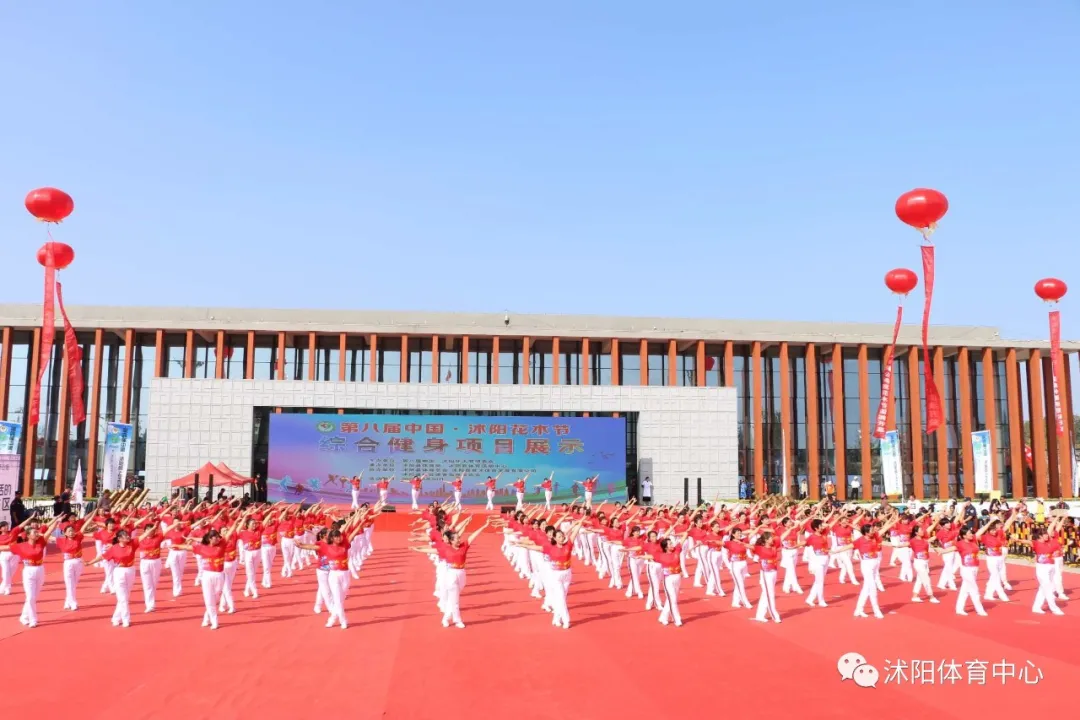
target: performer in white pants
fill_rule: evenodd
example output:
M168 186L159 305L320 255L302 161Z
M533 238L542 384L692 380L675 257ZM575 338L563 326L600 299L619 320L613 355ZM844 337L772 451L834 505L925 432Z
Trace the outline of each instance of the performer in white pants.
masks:
M849 546L843 546L832 552L839 552L843 550L858 550L860 559L860 569L863 579L854 614L855 617L863 618L868 617L865 604L869 603L876 619L885 619L878 602L879 587L877 581L882 554L882 536L894 527L899 520L899 514L881 526L880 533L870 523L864 524L860 527L860 536ZM896 545L892 554L896 553Z
M579 484L582 485L584 496L585 507L591 509L593 496L599 475L593 476L583 481L575 481L575 484Z
M273 566L278 550L278 524L275 517L271 516L266 519L261 531L262 535L260 549L261 553L262 575L262 587L269 590L272 586Z
M723 544L728 566L734 582L734 588L732 596L732 608L742 607L748 609L753 607L749 601L744 581L750 576L747 567L748 548L743 541L743 531L737 528L731 533L731 539Z
M249 518L245 524L245 529L238 534L238 538L242 543L241 556L245 574L245 585L243 596L258 599L257 577L258 579L261 554L262 533L255 518Z
M136 577L135 563L137 551L134 543L126 530L120 530L116 535L114 544L107 547L104 553L84 563L90 565L105 560L113 562L112 583L116 597L116 606L112 618L112 626L117 627L122 626L126 628L130 626L131 617L130 608L130 600Z
M790 519L786 518L781 522L785 529L780 534L781 555L779 565L784 571L783 585L782 589L785 594L792 593L802 594L803 590L798 582L797 567L799 548L803 543L800 537L800 528Z
M450 485L453 491L454 503L460 506L462 497L462 492L464 477L464 473L463 473L451 481L443 481L443 485Z
M1056 593L1055 580L1056 571L1054 554L1061 546L1053 540L1051 533L1044 529L1039 529L1034 532L1032 539L1028 541L1022 540L1016 541L1031 546L1035 559L1035 571L1038 587L1031 611L1037 614L1045 614L1047 608L1054 615L1064 615L1055 600Z
M537 486L536 489L538 491L542 490L545 498L545 510L551 510L551 503L553 492L553 478L554 472L552 471L550 475Z
M9 550L3 548L0 552L0 595L10 595L12 590L12 584L19 558ZM16 542L17 534L10 526L8 522L0 522L0 547L4 548Z
M960 566L960 556L955 553L955 544L959 537L959 528L952 522L948 520L943 520L941 526L937 532L936 537L941 548L943 564L937 584L937 590L956 590L955 578ZM958 510L964 509L962 504Z
M516 499L516 511L522 511L524 507L524 503L526 486L526 481L530 474L526 474L525 476L514 481L514 482L509 485L514 488Z
M410 481L411 489L412 511L419 511L419 506L418 502L422 489L423 480L426 478L426 474L419 476L414 476Z
M201 583L205 611L202 621L202 627L218 628L218 616L225 580L225 568L227 550L220 533L216 530L211 529L203 537L201 543L181 546L184 550L189 551L204 559L204 568Z
M986 552L986 562L989 577L985 589L984 600L989 601L998 600L1002 602L1008 602L1009 598L1006 593L1002 577L1004 562L1003 549L1007 541L1007 532L1013 520L1002 523L1000 517L994 516L987 523L981 531L980 541Z
M661 552L653 558L660 566L663 576L664 602L659 619L660 623L666 626L673 619L676 627L683 625L678 603L678 596L682 578L681 548L673 538L667 537L660 541Z
M941 550L944 556L952 555L957 556L961 582L956 602L955 610L957 615L967 615L966 606L968 599L978 615L983 616L987 615L982 605L977 580L979 565L979 549L978 534L969 526L965 526L961 532L960 538L949 548ZM957 510L963 510L961 505Z
M445 533L446 540L435 543L435 547L412 547L413 550L427 554L436 554L445 564L442 592L442 626L448 628L452 622L459 629L465 628L460 612L460 594L466 584L466 567L469 548L491 523L492 519L488 517L482 526L472 533L467 539L461 537L460 533L450 530Z
M808 561L809 570L813 578L813 582L805 603L810 606L827 607L824 595L824 585L827 573L829 553L827 549L828 541L824 534L826 527L821 518L814 518L810 524L810 532L804 540L809 556Z
M351 508L355 510L360 507L360 500L361 494L363 470L358 476L353 476L350 481L352 501Z
M383 505L388 504L388 492L391 483L396 476L392 476L389 478L382 478L375 484L378 491L379 503Z
M15 529L14 537L26 537L23 541L0 545L0 551L7 551L23 563L22 579L25 599L20 619L21 623L30 628L36 627L38 622L37 601L43 587L45 578L44 569L44 561L47 538L51 537L59 521L55 519L43 529L24 523Z
M766 622L770 619L776 623L780 623L781 619L776 604L776 590L777 570L780 560L780 554L776 545L776 540L773 534L766 532L758 539L757 543L751 550L760 567L760 593L755 620L759 622Z
M930 552L929 535L933 530L933 526L926 528L920 524L916 524L912 529L908 544L913 554L913 570L915 579L912 591L912 602L922 602L922 591L926 592L929 602L936 604L939 602L934 593L934 589L930 576L929 566Z
M74 524L66 526L62 536L55 539L56 546L63 558L63 573L65 588L65 596L64 609L73 611L78 609L77 600L77 587L84 567L82 546L84 538L82 534L76 531Z
M165 536L161 534L159 523L151 523L138 538L136 544L139 560L139 573L144 599L144 609L146 613L154 612L156 605L156 590L162 571L161 547L165 540Z

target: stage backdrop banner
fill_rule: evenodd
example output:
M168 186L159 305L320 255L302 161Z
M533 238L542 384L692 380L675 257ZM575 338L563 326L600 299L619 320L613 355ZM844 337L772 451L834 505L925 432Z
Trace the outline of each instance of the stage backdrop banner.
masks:
M128 469L132 442L132 425L110 422L107 424L103 463L102 490L115 491L124 487Z
M478 484L500 472L496 503L514 503L514 492L508 485L528 472L526 501L531 503L544 498L534 488L553 471L554 501L562 504L584 495L576 481L599 475L593 501L626 501L626 427L624 418L597 418L524 416L279 414L270 414L268 468L268 501L351 503L351 478L363 472L362 501L373 502L378 496L373 484L380 478L394 476L388 502L398 505L411 503L409 479L424 474L422 503L449 498L453 490L445 483L464 472L463 504L485 504L485 489Z
M0 522L10 522L10 504L14 498L14 494L18 486L20 463L20 456L15 454L0 454Z
M989 494L993 489L992 465L990 435L990 431L971 432L971 438L973 454L974 486L976 494Z
M0 455L18 455L21 438L22 427L20 423L8 422L0 422Z

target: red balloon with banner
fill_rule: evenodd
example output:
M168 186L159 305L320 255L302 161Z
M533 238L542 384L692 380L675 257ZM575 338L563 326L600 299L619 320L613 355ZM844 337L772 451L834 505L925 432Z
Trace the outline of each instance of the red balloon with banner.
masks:
M881 396L874 425L873 436L880 439L885 438L892 398L893 368L893 358L903 315L903 300L918 285L918 277L914 271L899 267L885 274L885 284L890 291L899 296L899 301L893 331L891 344L887 347L882 364L881 373Z
M931 237L940 221L948 211L950 205L945 195L935 189L919 188L903 194L896 200L895 209L897 217L903 222L919 231L924 241L921 249L924 285L924 304L922 320L923 373L926 396L925 400L926 414L925 433L934 433L942 423L942 412L940 395L934 377L928 349L928 333L935 275L935 255Z
M1063 385L1063 361L1061 349L1061 329L1060 312L1056 309L1052 309L1049 313L1049 322L1052 366L1053 378L1052 389L1056 428L1059 436L1067 435L1060 389ZM1045 278L1037 282L1034 289L1037 296L1050 305L1055 306L1067 294L1067 285L1061 280L1054 278Z
M37 375L32 381L30 405L28 416L30 426L35 428L40 419L40 406L41 384L52 354L55 335L55 310L58 303L64 326L64 360L67 367L71 403L72 423L77 425L85 421L84 386L82 368L82 353L74 330L63 306L62 286L57 280L57 273L69 267L74 261L75 254L72 246L52 240L51 230L46 230L47 241L36 253L37 260L45 269L44 295ZM54 188L40 188L30 192L25 199L26 209L42 223L58 224L68 217L74 209L74 203L69 194Z

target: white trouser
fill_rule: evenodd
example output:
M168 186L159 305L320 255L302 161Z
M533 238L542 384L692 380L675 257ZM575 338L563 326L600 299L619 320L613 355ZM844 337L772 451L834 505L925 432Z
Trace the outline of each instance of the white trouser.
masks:
M65 588L65 598L64 609L71 610L77 610L77 586L83 570L83 561L78 557L65 560L63 566L63 572Z
M486 492L487 503L485 509L490 511L494 509L494 500L495 494L493 490L489 489Z
M324 606L332 613L333 604L330 595L328 580L329 576L329 568L320 567L316 569L317 587L316 598L314 608L315 614L319 614Z
M957 571L960 567L960 558L959 553L955 551L942 554L943 566L937 584L937 589L942 590L956 590L955 578Z
M985 614L980 598L977 582L978 566L965 566L961 565L960 570L961 584L957 598L955 609L958 614L965 614L965 608L967 600L970 599L974 608L979 615ZM959 555L955 552L948 555Z
M672 617L677 625L681 625L682 623L678 605L678 595L682 578L681 573L677 572L671 572L663 570L664 602L660 617L660 623L667 624Z
M894 551L894 555L898 555L900 563L899 579L903 582L912 582L914 578L912 564L913 552L910 547L905 546L898 548Z
M1058 614L1062 612L1055 602L1055 568L1053 563L1036 563L1036 578L1038 585L1038 590L1033 604L1032 611L1038 613L1044 612L1043 608L1044 604L1052 613Z
M584 492L585 504L587 508L591 508L592 506L593 492L587 490Z
M919 598L922 591L925 591L928 597L934 597L934 589L931 581L929 567L929 559L914 558L913 566L915 577L912 593L912 598Z
M708 559L709 547L703 543L696 543L692 549L691 553L696 562L696 566L695 570L693 583L694 587L710 587L714 584L711 577L712 569Z
M201 585L205 609L203 621L203 626L209 626L216 630L218 626L218 614L226 579L225 572L204 569Z
M11 593L13 579L18 562L18 557L9 551L0 551L0 595L10 595Z
M383 505L387 504L388 494L388 489L379 489L379 500Z
M330 617L326 627L333 627L335 620L343 630L347 627L344 602L346 598L350 574L348 570L331 569L327 577L327 586L331 603L330 608Z
M854 585L860 584L855 573L852 560L853 554L851 550L845 550L834 554L833 553L832 558L835 562L829 567L838 567L840 572L839 579L839 583L844 583L849 582Z
M989 577L984 592L984 600L991 600L997 599L1003 602L1007 602L1008 598L1006 594L1002 580L1002 567L1004 564L1004 558L1000 555L987 555L986 561Z
M862 557L860 561L860 570L863 580L856 606L855 614L860 615L865 614L866 603L869 602L875 615L880 617L881 613L878 601L878 589L876 580L880 564L880 557L871 558ZM894 555L898 552L894 549Z
M798 581L796 564L798 556L798 548L782 548L780 566L784 570L783 589L784 593L794 592L802 595L803 591Z
M632 555L628 556L628 564L631 578L628 587L626 597L628 598L635 594L639 599L644 597L644 593L641 582L641 576L644 570L645 562L642 558Z
M102 593L106 592L115 593L115 588L113 580L113 572L116 568L116 563L109 560L103 560L101 563L104 573L103 582L100 592Z
M462 491L457 489L453 490L454 502L460 506L462 495Z
M649 594L646 605L646 609L655 608L658 612L662 612L664 601L664 573L662 568L659 563L652 561L646 561L646 570L649 583Z
M37 610L37 600L43 587L45 578L44 566L32 566L24 564L22 575L22 580L25 598L20 619L22 624L32 627L36 626L38 621Z
M351 509L356 509L360 507L360 489L354 487L351 491L351 496L352 500L351 505Z
M262 586L267 589L271 588L272 582L272 569L275 558L277 554L277 545L266 543L265 538L261 548L262 574Z
M281 577L291 577L293 568L295 561L296 546L294 538L284 537L281 540L281 547L283 562L281 572Z
M522 510L524 506L524 501L525 493L518 491L520 492L516 492L516 510Z
M224 568L224 579L221 592L221 599L219 605L219 612L235 612L235 605L232 590L232 586L238 570L239 564L238 560L225 561Z
M1054 560L1054 584L1055 590L1059 599L1066 599L1063 584L1064 557L1056 557Z
M443 624L445 625L451 622L458 624L462 623L460 612L460 595L466 584L466 574L464 569L454 568L447 566L444 571L443 578Z
M180 596L182 592L182 583L185 564L186 564L187 552L175 549L170 549L166 561L166 565L170 571L172 579L172 593L174 597Z
M624 587L621 572L622 563L625 552L624 547L618 544L604 541L607 548L607 556L611 578L609 586L620 590Z
M730 563L730 569L734 584L734 590L732 596L732 606L733 608L742 606L748 608L752 607L748 599L745 584L746 577L749 575L747 567L747 562L744 560L735 560Z
M545 509L551 510L552 490L544 489L545 505Z
M127 628L130 624L130 600L136 577L136 569L132 567L118 567L113 568L112 575L112 582L116 597L116 606L112 619L112 625L117 626L122 625Z
M419 490L415 488L411 488L411 492L412 510L419 510L418 499L419 501Z
M560 570L552 568L548 577L548 582L546 586L553 616L553 625L569 628L570 620L568 609L568 592L572 578L571 569Z
M824 583L827 571L828 556L824 554L819 554L811 550L810 558L808 563L810 571L813 577L812 585L806 601L809 605L816 603L825 607L826 603L824 596Z
M258 596L256 579L259 573L261 554L259 549L251 549L245 548L243 551L243 561L245 572L245 583L244 596L246 597L250 595L256 599Z
M762 570L760 573L760 585L761 591L757 608L756 620L764 622L770 617L775 622L780 622L780 618L776 604L776 599L775 595L777 575L776 570Z
M162 572L162 561L159 559L142 559L140 562L140 576L144 598L145 611L150 612L155 609L157 585Z

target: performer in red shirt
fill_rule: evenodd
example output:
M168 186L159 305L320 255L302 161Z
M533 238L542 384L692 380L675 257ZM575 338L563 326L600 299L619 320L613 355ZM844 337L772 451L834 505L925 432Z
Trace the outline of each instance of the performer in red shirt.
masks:
M363 470L359 475L353 476L350 481L351 487L351 493L352 501L351 508L355 510L360 507L360 500L362 485Z
M993 516L983 529L980 541L986 552L986 561L989 577L985 589L984 600L989 601L998 600L1006 603L1009 599L1004 589L1002 567L1004 563L1004 550L1007 544L1007 532L1013 520L1002 523L1000 516Z
M955 544L959 537L959 530L952 519L946 517L941 523L936 535L936 539L942 551L943 563L937 584L937 590L947 590L956 591L955 577L960 567L960 555L955 553Z
M1040 528L1034 531L1031 540L1016 540L1021 544L1030 545L1035 558L1035 571L1038 588L1031 611L1036 614L1045 614L1044 606L1054 615L1060 615L1064 614L1055 601L1056 590L1054 581L1055 569L1054 555L1060 546L1053 542L1050 533L1045 529Z
M136 576L135 563L137 556L137 550L128 530L121 529L116 535L113 544L106 547L102 553L90 561L83 561L88 566L104 560L114 563L112 574L112 583L116 598L116 606L112 618L113 627L122 626L126 628L130 626L130 599Z
M922 523L915 523L909 537L908 544L913 556L913 568L915 579L912 591L912 602L922 602L921 591L925 591L928 597L929 602L936 604L939 602L935 595L929 572L930 547L929 540L937 525L937 519L930 526Z
M279 521L278 513L272 511L265 520L261 529L262 536L260 545L262 570L262 587L269 590L272 586L273 566L277 554L279 539L278 531Z
M868 601L876 618L885 619L878 602L878 575L882 552L882 536L899 522L900 516L896 514L878 529L871 523L864 523L860 528L860 537L850 545L838 548L832 552L855 549L860 554L860 569L862 576L862 584L856 606L854 616L860 618L868 617L865 610Z
M443 627L448 627L452 621L459 630L465 627L460 614L460 594L466 583L466 565L469 548L491 523L490 515L481 527L472 533L467 539L463 539L460 534L452 530L446 532L447 540L435 542L435 548L415 547L411 549L429 554L436 553L446 564L443 586L443 612L442 623Z
M452 488L455 505L456 504L460 506L461 502L464 473L463 473L450 482L443 481L444 485L450 485Z
M202 538L200 543L182 546L183 550L190 551L204 559L204 568L201 583L205 610L201 626L218 630L218 615L225 579L224 567L226 562L227 550L220 532L211 528Z
M799 524L789 518L784 518L781 522L781 528L778 534L781 548L781 556L780 565L784 570L783 590L784 594L793 593L802 594L803 590L798 581L797 569L798 549L803 543L800 537L801 532Z
M388 501L388 492L391 482L395 476L391 476L390 478L382 477L376 483L376 487L378 491L379 503L385 505Z
M244 529L237 536L242 543L242 562L245 572L245 586L243 594L245 598L250 597L258 599L258 590L256 582L259 572L261 553L262 534L257 519L249 516L243 525Z
M59 517L42 529L28 520L7 534L9 541L7 545L0 545L0 551L7 551L23 563L22 579L25 596L20 622L30 628L36 627L38 622L37 601L44 584L44 563L46 538L52 535L59 521Z
M497 482L502 473L500 472L493 477L489 475L486 480L481 483L476 484L485 488L487 502L485 510L494 511L494 499L497 486Z
M64 609L74 611L78 609L77 600L77 588L84 566L82 562L83 556L82 545L84 538L81 532L82 522L67 524L61 536L55 539L55 543L63 558L63 572L65 587L65 598Z
M166 537L160 530L160 524L156 519L152 519L145 526L144 530L136 542L139 560L139 572L144 598L144 608L146 613L154 612L156 605L156 590L162 571L161 549Z
M666 626L673 618L675 626L682 626L682 621L678 605L678 594L682 580L681 551L679 541L686 539L684 535L677 540L670 537L666 537L660 540L660 552L647 557L660 565L663 575L664 602L659 621Z
M771 618L776 623L780 623L781 619L776 604L776 575L780 560L780 554L776 542L776 536L769 532L765 532L758 540L752 551L760 566L760 586L761 590L755 620L759 622L766 622Z
M0 595L11 595L12 584L19 558L6 548L0 551ZM22 528L11 528L9 522L0 522L0 547L6 547L16 542Z
M535 488L538 491L542 490L545 498L545 510L551 510L551 503L553 491L553 482L554 470Z
M597 483L598 475L597 476L593 476L583 481L575 481L575 484L579 484L583 487L586 508L591 508L594 491Z
M747 567L747 557L748 549L744 542L743 531L740 527L734 527L731 532L730 539L724 543L724 549L727 559L727 564L730 570L734 583L734 589L732 595L732 608L741 607L752 610L745 587L745 579L750 576Z
M809 570L814 579L805 604L809 606L828 607L824 597L824 584L828 568L828 541L825 536L825 532L828 526L826 522L833 517L831 513L824 521L820 518L815 518L810 521L810 531L804 541L808 559Z
M966 605L969 598L978 616L983 616L987 614L982 606L977 581L979 566L979 540L986 527L977 532L969 525L959 531L959 538L949 547L942 550L943 555L954 555L957 559L955 563L959 565L961 584L956 602L956 614L967 615ZM955 518L957 523L962 516L967 503L961 503L957 506Z
M525 476L514 481L511 485L515 490L516 498L516 510L519 511L523 510L524 506L524 502L526 485L526 481L529 476L527 473Z
M422 489L423 481L426 477L426 474L418 476L414 476L410 481L411 490L412 510L415 511L419 510L418 502Z

